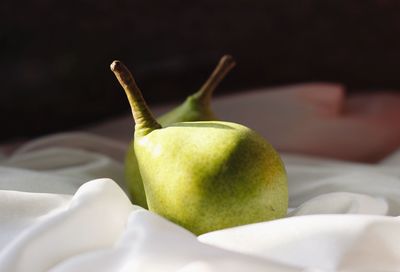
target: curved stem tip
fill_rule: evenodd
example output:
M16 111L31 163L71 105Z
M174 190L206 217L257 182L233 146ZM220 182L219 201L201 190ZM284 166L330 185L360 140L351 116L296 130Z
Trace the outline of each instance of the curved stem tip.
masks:
M119 82L123 88L126 94L131 107L132 113L134 119L136 124L135 128L136 132L134 133L139 133L145 135L156 129L161 128L161 126L156 120L150 111L143 97L141 92L136 83L132 75L126 66L121 62L115 59L110 66L111 70L113 71Z

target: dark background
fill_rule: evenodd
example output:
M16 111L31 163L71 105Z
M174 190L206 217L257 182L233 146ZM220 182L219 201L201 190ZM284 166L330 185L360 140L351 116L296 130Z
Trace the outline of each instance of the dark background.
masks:
M224 53L230 53L236 58L238 65L217 91L219 95L254 87L267 86L313 81L339 82L347 85L350 91L381 89L400 89L400 1L326 1L316 0L294 1L285 0L275 1L250 0L242 1L122 1L87 0L83 1L63 1L37 0L21 2L1 1L0 6L0 105L1 141L75 128L128 112L128 105L121 89L109 69L109 65L113 59L120 59L131 68L149 104L154 104L180 100L198 88Z

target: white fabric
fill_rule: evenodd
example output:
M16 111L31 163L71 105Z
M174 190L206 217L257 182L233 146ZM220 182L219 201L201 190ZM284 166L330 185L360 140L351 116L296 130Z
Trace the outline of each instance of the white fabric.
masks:
M176 225L142 208L132 205L124 191L123 160L128 141L131 137L133 125L131 118L113 120L88 129L89 133L66 133L44 137L24 144L11 143L0 146L0 272L71 272L178 271L182 272L235 271L305 271L309 272L354 271L400 271L400 150L394 151L400 144L400 95L361 95L346 100L343 86L328 84L304 84L280 88L269 92L253 92L214 99L214 109L220 118L245 124L257 130L281 150L346 159L370 161L384 159L373 165L282 153L289 177L289 210L286 218L207 233L198 237ZM155 109L156 114L166 110L168 106Z
M400 271L400 219L396 216L400 215L400 151L383 163L374 165L360 164L293 155L283 154L289 177L290 209L287 217L283 219L238 227L205 234L198 237L154 214L131 204L123 190L122 163L116 159L126 148L111 140L83 133L70 133L50 137L29 143L16 151L15 155L2 161L0 171L0 271L14 272L27 271L75 272L80 271L276 271Z

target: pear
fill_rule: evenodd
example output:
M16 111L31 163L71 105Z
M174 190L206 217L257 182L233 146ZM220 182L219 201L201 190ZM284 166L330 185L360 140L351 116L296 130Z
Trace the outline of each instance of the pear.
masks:
M217 121L182 122L162 127L156 120L149 109L129 70L120 61L114 61L111 65L111 69L126 92L135 122L135 139L134 148L146 193L149 210L154 212L182 226L197 235L220 229L285 217L288 205L288 189L285 168L277 152L264 138L251 129L236 123Z
M206 82L203 85L197 92L190 96L180 105L174 109L158 118L157 121L163 126L178 122L192 121L215 120L216 118L213 113L210 106L212 93L226 75L235 65L234 59L229 55L224 55L220 60L217 66ZM136 157L134 150L134 140L132 140L129 146L125 159L125 180L133 203L147 209L147 206L146 196L141 176L139 170Z

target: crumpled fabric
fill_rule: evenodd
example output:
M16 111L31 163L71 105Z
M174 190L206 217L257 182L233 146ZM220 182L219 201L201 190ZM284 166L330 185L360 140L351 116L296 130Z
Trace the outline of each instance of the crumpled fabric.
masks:
M61 272L98 271L178 271L182 272L235 271L305 271L309 272L334 271L400 271L400 150L385 158L381 163L371 164L356 163L283 153L282 158L285 163L289 180L289 210L285 218L206 233L197 237L186 230L153 213L131 204L124 188L122 159L126 146L117 141L85 133L68 133L43 138L23 145L10 156L4 156L0 161L0 271L9 272L42 271Z

